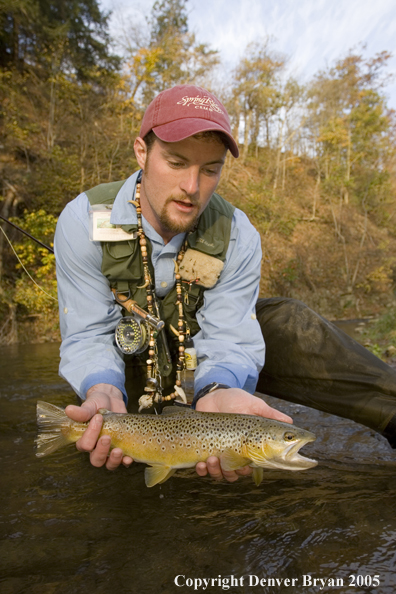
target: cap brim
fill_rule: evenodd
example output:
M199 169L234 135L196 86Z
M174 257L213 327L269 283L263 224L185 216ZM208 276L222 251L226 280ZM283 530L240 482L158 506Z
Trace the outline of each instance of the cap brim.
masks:
M158 138L165 142L178 142L198 133L208 131L219 131L223 133L227 136L229 148L232 155L237 159L239 155L239 150L237 144L231 134L220 125L209 120L205 120L198 118L184 118L158 126L152 128L153 131Z

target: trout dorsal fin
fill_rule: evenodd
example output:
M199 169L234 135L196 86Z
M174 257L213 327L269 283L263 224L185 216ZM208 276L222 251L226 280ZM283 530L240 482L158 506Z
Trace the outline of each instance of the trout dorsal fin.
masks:
M172 468L168 466L160 465L153 465L145 469L145 481L147 487L152 487L157 484L163 483L175 473L176 469Z
M165 415L172 414L197 414L197 411L189 407L174 405L172 406L165 406L162 411L161 415L167 414Z

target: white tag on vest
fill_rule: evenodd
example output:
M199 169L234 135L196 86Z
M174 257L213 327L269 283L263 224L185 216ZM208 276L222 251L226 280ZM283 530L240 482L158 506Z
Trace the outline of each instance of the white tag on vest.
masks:
M119 225L115 225L110 222L111 214L111 207L103 207L103 205L93 205L89 211L90 223L90 228L89 239L92 241L103 241L112 242L134 240L137 238L137 232L130 233L126 233Z

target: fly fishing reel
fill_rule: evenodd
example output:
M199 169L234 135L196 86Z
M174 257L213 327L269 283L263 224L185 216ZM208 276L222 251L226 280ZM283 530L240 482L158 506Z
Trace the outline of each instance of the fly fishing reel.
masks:
M131 354L138 354L143 352L148 347L150 336L149 328L146 322L134 317L122 317L118 323L115 332L115 340L118 347L122 353L130 355Z

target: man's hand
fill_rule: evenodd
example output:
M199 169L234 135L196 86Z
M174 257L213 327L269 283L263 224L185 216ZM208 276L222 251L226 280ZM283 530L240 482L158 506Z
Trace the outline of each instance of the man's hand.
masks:
M105 465L110 470L114 470L122 463L128 467L133 461L131 457L125 456L120 448L114 448L109 454L111 438L105 435L98 439L103 423L103 416L100 414L96 414L99 409L104 408L114 412L127 413L121 391L117 388L109 384L99 384L90 388L87 393L86 399L81 406L70 405L66 407L65 411L68 416L75 421L80 422L86 422L90 420L88 427L81 438L76 442L76 446L79 451L86 451L90 452L90 461L93 466L98 467Z
M196 410L202 412L215 412L245 414L261 416L288 423L294 422L290 417L271 407L261 399L241 389L234 388L216 390L199 399L196 406ZM248 466L242 468L235 471L226 471L222 469L219 458L211 455L206 462L199 462L196 466L196 471L198 475L205 476L209 473L213 479L220 480L224 477L227 481L232 482L236 481L239 476L247 475L252 473L252 469Z

